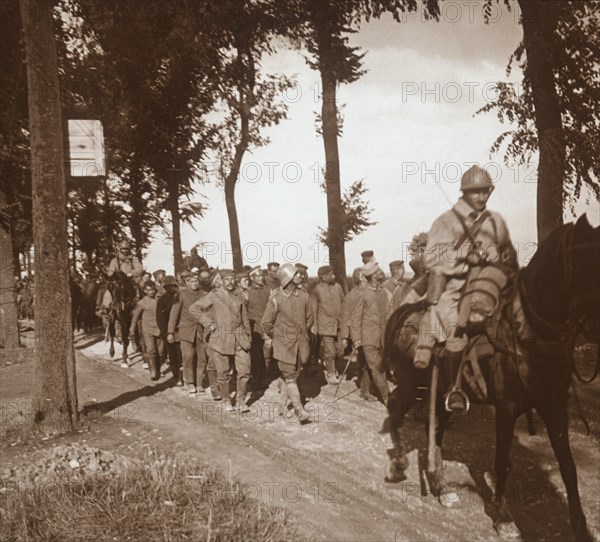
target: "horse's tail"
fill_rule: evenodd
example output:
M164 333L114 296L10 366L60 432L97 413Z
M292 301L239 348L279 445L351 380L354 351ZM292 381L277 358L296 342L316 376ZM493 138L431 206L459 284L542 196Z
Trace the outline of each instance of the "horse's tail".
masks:
M384 341L382 357L383 364L386 371L393 372L394 368L394 361L397 357L397 338L408 318L415 312L426 310L427 302L423 300L415 303L404 305L398 308L392 313L387 322L384 335Z

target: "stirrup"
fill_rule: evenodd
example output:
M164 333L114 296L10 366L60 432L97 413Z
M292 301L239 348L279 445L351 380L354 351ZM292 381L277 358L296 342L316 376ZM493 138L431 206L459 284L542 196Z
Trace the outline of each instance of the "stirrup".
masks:
M459 411L468 411L470 407L470 402L468 397L462 389L455 387L450 390L446 395L444 404L446 411L450 412Z

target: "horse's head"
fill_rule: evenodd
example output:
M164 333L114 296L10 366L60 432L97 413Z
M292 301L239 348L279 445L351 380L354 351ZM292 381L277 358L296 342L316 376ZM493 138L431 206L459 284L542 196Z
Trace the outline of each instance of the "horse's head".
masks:
M570 265L573 311L581 326L581 330L588 341L598 344L600 343L600 241L600 226L595 228L590 225L585 215L580 217L574 226L572 238L568 248Z

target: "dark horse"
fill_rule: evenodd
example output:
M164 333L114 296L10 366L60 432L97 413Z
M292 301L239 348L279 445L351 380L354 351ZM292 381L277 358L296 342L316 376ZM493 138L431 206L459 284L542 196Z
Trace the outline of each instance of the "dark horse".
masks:
M115 352L114 345L116 326L120 326L119 328L123 349L122 367L128 367L128 361L127 352L129 344L129 332L132 320L132 315L137 299L137 288L133 280L121 271L115 271L108 279L107 287L112 297L112 301L108 311L108 333L110 340L110 356L113 357Z
M574 370L573 353L576 336L582 332L588 341L598 344L600 340L600 318L598 308L600 300L600 228L592 228L584 215L575 223L558 227L539 248L529 264L519 272L506 296L507 300L497 330L498 341L493 343L496 352L478 361L487 389L485 398L466 388L470 400L494 404L496 409L496 446L495 467L496 483L493 503L496 514L494 525L499 531L513 522L504 496L509 468L509 455L516 419L532 407L536 409L545 423L567 492L570 521L578 541L591 540L579 496L576 469L569 444L568 431L567 396ZM416 312L425 310L425 302L397 308L388 321L385 338L384 359L398 385L390 395L388 407L392 447L385 480L392 482L402 481L408 464L401 438L401 428L406 413L415 400L417 386L433 386L434 363L427 369L416 369L408 352L405 325ZM444 409L443 392L447 390L449 376L445 374L444 359L439 360L441 380L435 403L435 446L430 442L428 471L431 489L446 506L451 505L443 499L449 487L444 477L441 450L444 431L451 414ZM526 338L518 330L511 308L520 301L529 328Z

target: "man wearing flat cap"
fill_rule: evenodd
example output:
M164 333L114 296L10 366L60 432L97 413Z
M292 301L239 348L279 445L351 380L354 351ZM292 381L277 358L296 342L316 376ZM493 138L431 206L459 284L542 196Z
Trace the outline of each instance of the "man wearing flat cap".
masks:
M364 286L360 289L355 303L351 310L350 319L350 334L355 348L360 348L359 353L363 356L373 381L382 401L386 406L389 393L389 388L381 356L381 352L383 345L383 337L388 313L388 299L381 287L385 275L376 263L370 262L362 268L362 273L365 278Z
M233 364L237 373L237 409L241 412L247 412L246 399L250 374L250 362L249 351L251 343L250 334L250 325L248 320L246 303L237 288L235 271L227 269L220 272L224 288L215 290L200 299L190 307L190 312L196 319L202 323L208 334L209 358L214 360L217 372L217 379L220 392L225 401L225 411L234 411L230 399L230 392L231 370Z
M280 287L280 281L278 277L278 272L281 265L277 262L269 262L267 265L267 274L265 278L265 283L268 288L272 292L276 290Z
M295 266L299 273L302 279L302 281L299 286L301 288L306 291L308 291L308 267L305 265L301 263L296 263Z
M164 280L166 276L166 271L163 269L158 269L152 273L156 285L157 291L157 295L158 297L162 296L165 292L163 285Z
M243 271L236 274L236 278L238 290L240 294L246 303L248 302L248 292L250 285L250 278L249 271Z
M183 375L181 371L181 358L180 343L176 335L173 342L168 342L167 338L168 332L168 326L171 309L177 297L178 289L178 285L174 276L166 276L163 282L163 286L165 293L157 299L156 316L157 324L166 347L169 365L173 376L178 386L183 386Z
M315 316L314 329L319 338L320 348L320 358L325 368L325 378L330 385L339 383L336 370L336 359L343 355L343 342L339 334L342 320L342 307L344 300L344 295L341 285L336 282L333 270L329 265L318 268L318 274L319 282L315 287L312 293L311 299L313 306L313 312Z
M390 294L391 312L396 308L399 307L407 293L408 293L409 285L404 279L405 270L404 265L404 261L400 260L394 260L389 265L391 276L383 283L382 287L386 289Z
M219 400L220 396L217 385L216 371L213 362L208 356L205 340L205 331L202 325L190 312L191 306L197 301L207 295L207 290L200 288L199 274L190 272L186 280L186 288L182 288L179 292L177 298L172 307L169 319L167 342L175 343L175 332L180 340L182 354L184 379L190 395L199 392L204 393L203 383L205 372L207 372L212 395L215 400Z
M260 323L270 296L270 292L264 283L264 277L263 272L260 266L256 266L250 272L251 285L248 291L248 299L247 308L252 337L252 341L250 354L251 358L251 373L254 385L260 388L268 386L267 377L267 372L271 359L271 348L265 341L266 335L264 334Z

